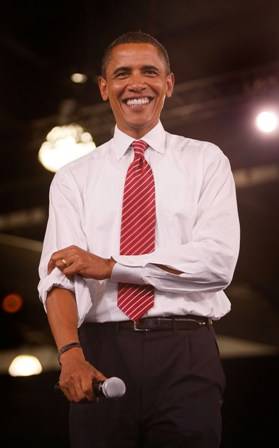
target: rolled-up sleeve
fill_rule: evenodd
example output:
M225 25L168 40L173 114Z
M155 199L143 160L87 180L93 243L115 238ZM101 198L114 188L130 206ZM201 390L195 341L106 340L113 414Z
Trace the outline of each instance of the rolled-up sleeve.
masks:
M49 203L49 215L39 267L39 273L40 281L38 285L39 296L46 310L46 303L48 292L55 286L67 289L74 293L77 303L79 322L80 326L92 304L90 298L90 294L85 279L79 276L75 276L71 279L67 278L58 268L54 268L51 273L47 273L47 266L52 254L56 251L72 245L75 245L87 251L87 245L81 220L83 206L79 190L72 175L62 170L56 174L50 186Z
M232 280L239 252L240 232L235 185L229 161L225 155L215 146L216 150L211 152L204 162L203 167L203 178L199 194L191 239L185 244L170 244L166 241L152 253L143 255L114 255L113 257L117 263L113 269L112 281L127 282L141 284L150 284L159 290L173 293L204 292L220 291L226 288ZM155 265L162 265L178 271L178 274L169 272Z

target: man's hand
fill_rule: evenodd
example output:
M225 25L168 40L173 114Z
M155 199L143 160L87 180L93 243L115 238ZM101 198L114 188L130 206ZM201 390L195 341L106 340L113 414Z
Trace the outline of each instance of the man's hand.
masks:
M59 381L59 387L69 401L77 402L86 399L90 401L94 399L94 394L92 385L94 381L103 381L107 378L101 373L95 367L85 360L82 350L79 348L74 348L62 354L60 360L62 366Z
M69 246L52 254L48 264L48 274L57 266L65 275L70 277L73 275L77 274L87 278L93 278L99 280L110 278L115 261L112 259L106 259L88 252L76 246Z

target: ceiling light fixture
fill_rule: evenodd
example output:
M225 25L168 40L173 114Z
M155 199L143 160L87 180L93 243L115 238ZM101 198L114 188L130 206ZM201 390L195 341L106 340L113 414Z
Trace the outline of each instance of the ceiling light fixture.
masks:
M73 82L79 84L85 83L87 80L88 79L86 75L82 73L73 73L71 76L72 83Z
M58 126L54 127L47 135L46 140L41 146L38 155L38 157L43 166L50 171L55 172L63 166L68 163L81 157L82 156L87 154L94 150L96 146L90 133L86 131L79 125L75 124L70 124L72 125Z

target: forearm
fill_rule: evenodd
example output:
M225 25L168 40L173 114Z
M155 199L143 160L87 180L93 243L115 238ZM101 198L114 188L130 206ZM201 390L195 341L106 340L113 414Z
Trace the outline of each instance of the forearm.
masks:
M85 359L82 349L80 347L76 347L63 353L60 358L61 366L61 371L59 381L59 386L69 401L73 401L77 402L84 399L92 400L94 396L92 387L93 381L102 381L107 378ZM53 288L48 295L46 305L48 319L52 333L58 349L71 342L79 342L77 327L78 321L78 316L75 298L73 293L67 289L57 288Z
M55 341L58 349L64 345L79 340L78 333L78 318L76 302L73 293L66 289L58 288L54 288L48 293L46 305L48 321Z
M223 248L223 250L218 250L218 246L211 247L211 241L204 244L191 243L181 246L177 245L166 249L161 248L155 251L151 254L136 256L122 256L116 257L117 264L114 267L112 275L112 281L120 283L146 284L150 284L160 291L181 294L181 293L202 292L212 292L221 290L227 287L231 280L236 262L238 249L228 248Z

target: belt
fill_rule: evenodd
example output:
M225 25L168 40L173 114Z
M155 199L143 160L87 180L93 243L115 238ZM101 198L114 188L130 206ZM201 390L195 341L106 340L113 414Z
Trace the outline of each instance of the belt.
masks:
M178 330L193 330L199 328L203 326L207 326L212 325L212 320L206 317L191 315L186 315L184 316L157 317L144 318L136 321L128 321L114 322L117 326L118 330L127 330L144 332L169 330L173 331Z

